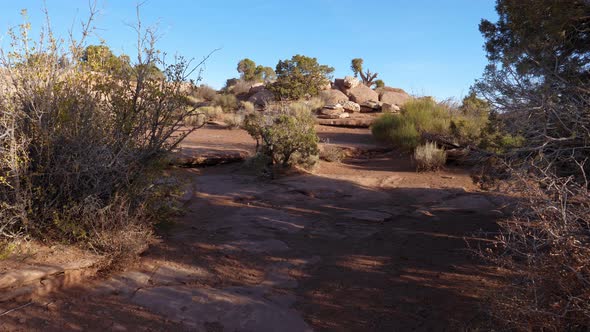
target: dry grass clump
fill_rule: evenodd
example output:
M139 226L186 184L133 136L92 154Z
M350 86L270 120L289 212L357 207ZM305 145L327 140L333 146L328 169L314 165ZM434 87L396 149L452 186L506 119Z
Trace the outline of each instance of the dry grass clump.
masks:
M426 142L426 143L417 147L414 152L414 159L416 163L416 167L418 171L435 171L445 166L446 160L446 153L444 150L437 147L436 143L432 142Z
M343 160L345 158L346 154L344 150L340 147L333 145L325 145L320 151L320 159L329 162L339 162Z
M575 183L572 176L565 178L558 178L551 174L542 171L536 176L522 173L513 189L520 199L512 217L500 223L501 229L500 233L494 240L494 245L481 252L484 258L507 270L511 277L505 282L505 287L490 294L489 299L492 304L492 314L502 323L513 329L524 331L585 331L590 325L590 196L587 185L580 185Z
M213 88L207 85L203 84L195 89L192 96L200 100L213 101L214 99L217 95L217 91Z
M240 113L223 113L221 117L221 121L222 121L231 129L237 129L241 127L242 127L245 118L244 114Z

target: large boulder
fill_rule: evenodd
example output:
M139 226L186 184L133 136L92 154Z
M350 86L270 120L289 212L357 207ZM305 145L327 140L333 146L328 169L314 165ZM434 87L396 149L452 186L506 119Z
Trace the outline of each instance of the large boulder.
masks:
M377 92L366 86L362 84L358 86L349 90L348 93L350 100L355 102L359 104L362 104L369 101L379 101L379 96Z
M319 96L326 104L341 104L349 100L349 98L342 92L338 90L332 89L328 90L320 91Z
M252 85L249 91L250 96L251 95L255 95L255 94L264 90L265 90L265 86L264 83L261 83L257 82Z
M260 91L251 96L251 97L247 100L257 106L265 106L266 104L275 100L275 96L274 95L271 91L264 89Z
M385 91L380 97L380 102L392 105L396 105L400 107L402 106L408 101L413 98L411 96L404 92L397 92Z
M360 112L361 108L362 107L358 104L352 101L347 101L343 103L342 106L345 112L352 113Z
M358 79L352 76L346 76L343 80L343 86L347 89L351 89L356 87L360 85L360 83Z

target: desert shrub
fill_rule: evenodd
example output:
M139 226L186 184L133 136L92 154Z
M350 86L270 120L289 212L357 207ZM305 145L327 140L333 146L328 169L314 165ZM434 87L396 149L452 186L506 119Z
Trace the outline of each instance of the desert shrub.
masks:
M232 87L231 90L232 93L237 96L241 95L248 94L253 84L252 82L242 80L238 80Z
M237 110L239 105L237 99L234 95L230 94L219 94L221 95L216 95L213 101L213 105L221 107L224 112L231 112Z
M195 114L196 110L188 105L183 86L189 63L179 57L174 64L166 64L154 48L155 31L138 29L141 50L131 72L110 67L109 73L92 71L81 59L83 40L63 48L47 27L38 43L30 40L29 23L23 23L19 31L11 30L12 49L3 51L0 60L3 73L0 77L0 198L0 237L12 237L24 234L37 237L85 243L100 251L121 251L135 252L128 245L135 247L134 241L145 244L153 217L147 204L150 194L157 192L158 185L152 181L159 173L163 156L197 128L185 126L185 119ZM162 67L164 76L152 75L151 68L156 65Z
M318 63L316 58L312 58L300 55L294 55L291 59L279 61L276 67L277 81L268 86L269 90L273 92L279 100L296 100L308 97L317 96L322 87L326 85L330 80L334 68L324 65Z
M437 147L436 143L432 142L426 142L425 144L417 146L414 152L414 159L416 163L416 167L418 171L435 171L445 166L446 160L446 153L444 150Z
M283 167L294 165L292 158L296 153L298 163L304 163L306 159L311 158L318 153L318 138L315 131L315 119L309 111L302 111L298 112L290 110L288 107L276 107L261 113L253 113L246 116L244 123L244 127L248 132L257 142L257 152L267 155L271 160L273 165L277 165Z
M245 116L244 114L240 113L223 113L221 117L222 121L231 129L235 129L240 128L243 124Z
M203 106L205 107L200 107L196 109L195 113L189 116L185 120L185 124L189 126L195 126L199 127L205 122L209 120L216 120L220 119L223 113L224 113L221 107L217 106Z
M195 98L201 99L199 100L213 101L217 95L217 91L213 88L207 85L203 84L198 87L195 90L193 94Z
M245 113L252 113L257 110L256 109L255 105L251 102L247 101L240 102L241 108Z
M372 129L373 135L379 140L391 143L407 150L411 150L419 144L423 133L433 134L464 145L479 145L481 141L487 139L485 129L489 124L489 111L482 111L462 112L460 108L456 108L451 102L444 102L438 103L430 97L413 99L405 104L398 115L384 114L373 124Z
M385 113L375 121L371 127L372 133L378 140L391 143L400 148L409 151L413 150L420 143L420 134L413 123L407 118L401 115Z
M501 229L499 234L494 240L495 245L482 251L483 257L506 270L509 276L501 289L494 290L489 299L492 305L492 315L511 328L523 331L539 330L558 331L566 330L583 331L590 325L590 236L590 196L586 187L575 184L572 177L558 178L551 174L539 172L538 175L520 174L516 184L511 188L520 199L512 216L500 223Z
M329 162L339 162L343 160L341 159L344 159L346 155L344 150L340 147L333 145L325 145L320 151L320 156L319 154L320 159Z

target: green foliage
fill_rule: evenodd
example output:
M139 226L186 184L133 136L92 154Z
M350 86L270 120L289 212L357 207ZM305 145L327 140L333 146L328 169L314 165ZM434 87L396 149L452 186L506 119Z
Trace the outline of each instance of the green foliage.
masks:
M445 166L446 160L446 153L444 150L437 147L436 143L432 142L426 142L425 144L417 146L414 153L414 158L416 165L418 171L435 171Z
M238 62L237 69L240 74L242 80L252 82L268 82L273 80L276 78L276 74L274 70L270 67L261 66L256 64L253 60L246 58Z
M379 79L378 78L375 82L375 88L381 88L385 87L385 82L383 80Z
M340 147L334 145L330 145L328 144L323 147L320 152L320 159L324 160L328 162L339 162L343 159L345 158L346 154L344 150Z
M248 81L252 81L256 80L256 64L253 60L246 58L239 61L237 66L237 70L240 74L242 79Z
M407 151L410 151L418 145L420 141L420 134L413 123L406 117L396 114L385 113L374 122L371 128L372 133L378 140L391 143L398 147Z
M355 77L358 77L359 73L362 73L363 71L363 64L364 60L361 58L356 58L351 60L351 69L353 72Z
M224 112L231 112L237 110L239 106L237 98L234 95L230 94L223 94L219 95L216 95L213 101L213 104L222 108Z
M318 138L315 131L315 120L311 113L306 111L300 112L296 112L286 109L270 111L262 113L253 113L246 116L244 123L244 128L257 142L257 152L268 156L273 165L277 165L285 167L295 164L293 157L297 157L296 164L301 164L318 153Z
M312 58L300 55L295 55L289 60L280 60L276 67L277 81L268 87L280 100L295 100L307 97L317 96L322 87L329 83L334 68L324 65L318 63L316 58Z
M130 73L131 69L130 59L127 55L115 56L107 45L102 44L100 45L91 45L85 48L81 58L81 61L87 65L90 70L98 72L111 73L120 73L124 71Z

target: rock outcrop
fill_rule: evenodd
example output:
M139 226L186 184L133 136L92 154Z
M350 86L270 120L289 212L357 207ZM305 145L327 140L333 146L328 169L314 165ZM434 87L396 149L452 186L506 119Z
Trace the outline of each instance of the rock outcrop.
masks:
M342 104L349 100L349 99L344 93L339 90L333 89L329 90L320 91L319 96L326 104Z
M387 103L382 103L381 107L381 111L385 113L396 113L400 111L400 107L396 105Z
M393 105L402 106L408 101L413 98L411 96L404 92L399 92L385 91L380 97L380 102L385 103Z
M266 103L271 102L275 100L274 94L270 91L265 89L262 89L262 90L256 93L247 100L257 106L265 106Z
M382 106L380 102L375 101L371 100L367 100L369 101L364 102L361 104L360 105L361 109L360 111L364 113L375 112L379 112L382 110Z
M346 76L343 80L343 86L347 89L352 89L360 85L361 84L359 80L356 78L352 76Z
M358 86L347 91L350 98L350 100L359 104L362 104L369 101L373 101L378 102L379 100L379 96L377 92L366 86L362 84Z
M345 112L352 113L360 112L361 108L362 107L358 104L352 101L347 101L341 104Z

